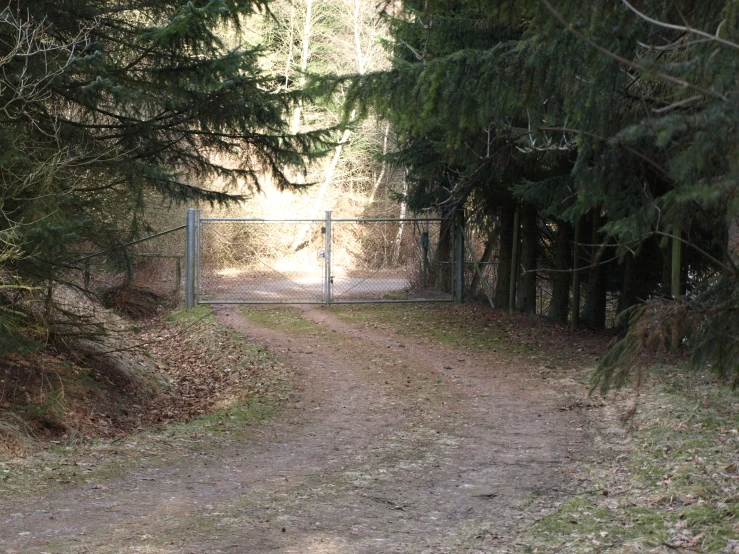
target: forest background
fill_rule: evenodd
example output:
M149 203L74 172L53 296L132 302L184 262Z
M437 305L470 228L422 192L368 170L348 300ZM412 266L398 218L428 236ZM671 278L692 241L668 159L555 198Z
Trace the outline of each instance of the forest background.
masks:
M602 386L622 382L658 348L690 349L696 367L710 367L735 382L739 375L738 267L737 62L739 5L733 2L595 0L584 5L564 1L408 2L376 4L362 0L248 2L237 0L102 2L9 2L1 16L0 165L0 353L15 352L105 335L107 326L77 307L97 294L72 277L83 253L107 249L125 258L125 242L181 224L184 206L199 204L225 207L233 213L270 215L270 209L308 217L325 208L360 214L434 213L450 221L464 211L482 260L498 261L495 306L536 314L537 286L550 293L546 316L602 330L610 307L623 338L604 360L597 378Z

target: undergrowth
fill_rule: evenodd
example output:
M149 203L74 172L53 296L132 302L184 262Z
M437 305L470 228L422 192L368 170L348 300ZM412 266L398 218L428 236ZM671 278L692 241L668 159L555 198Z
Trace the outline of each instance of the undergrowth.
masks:
M610 338L606 335L583 331L569 334L563 333L562 325L531 316L511 315L502 310L494 310L478 304L469 304L461 306L434 304L388 304L380 305L344 306L332 308L338 316L348 321L395 332L399 336L407 336L442 344L449 344L483 352L518 355L546 355L555 363L569 364L574 359L592 361L593 357L600 355Z
M149 322L144 329L134 324L129 327L122 351L96 356L92 354L75 361L45 353L17 358L6 356L0 360L0 461L9 462L44 448L82 448L95 444L97 439L119 441L136 433L166 424L173 433L177 428L171 424L209 425L209 417L221 421L217 431L236 432L238 424L265 417L286 397L289 379L281 363L268 348L251 342L242 335L219 323L207 306L195 310L172 312L165 321Z
M707 374L689 372L683 368L657 367L652 370L649 383L639 396L637 410L633 420L622 421L607 410L596 418L593 431L606 438L594 462L584 467L592 482L588 491L572 497L537 523L525 536L528 552L717 552L729 554L739 554L739 395L728 387L723 387ZM631 393L622 395L624 400L611 405L611 412L622 410L633 401ZM625 440L619 441L611 432L616 427L625 427L628 432Z

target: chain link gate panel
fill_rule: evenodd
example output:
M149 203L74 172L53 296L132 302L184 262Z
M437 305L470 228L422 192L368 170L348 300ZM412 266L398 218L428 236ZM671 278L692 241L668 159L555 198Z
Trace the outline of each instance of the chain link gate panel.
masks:
M439 242L442 231L442 221L437 219L334 219L331 224L331 303L435 301L452 301L451 276L452 268L449 249L439 249Z
M187 304L309 304L381 302L451 301L453 286L453 250L451 233L443 228L441 219L332 219L328 211L325 219L275 220L228 218L202 218L192 213L188 216Z
M199 251L197 285L197 303L323 303L325 299L324 234L325 222L321 220L270 220L203 218L199 221Z

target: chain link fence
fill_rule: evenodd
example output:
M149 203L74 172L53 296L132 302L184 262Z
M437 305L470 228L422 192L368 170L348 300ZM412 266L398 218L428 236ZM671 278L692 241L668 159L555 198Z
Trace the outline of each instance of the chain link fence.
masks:
M184 288L185 250L185 227L183 226L127 244L122 244L106 251L82 256L74 265L78 268L74 272L75 281L83 285L85 290L97 294L101 294L108 290L123 287L132 287L150 290L164 296L180 296Z
M275 221L202 218L199 224L199 244L197 288L198 302L205 303L319 303L324 301L325 220Z
M451 301L451 246L439 219L331 219L330 215L325 219L295 220L277 220L202 218L198 220L198 241L195 282L197 303L304 303L326 303Z
M433 219L337 219L332 222L331 253L331 303L413 301L451 301L451 248L440 248L440 241L444 240L442 233L442 221Z

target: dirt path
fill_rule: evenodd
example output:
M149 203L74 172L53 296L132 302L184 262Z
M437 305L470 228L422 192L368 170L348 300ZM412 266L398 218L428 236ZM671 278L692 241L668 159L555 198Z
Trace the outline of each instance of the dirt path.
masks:
M438 346L348 324L328 310L316 308L300 312L313 326L311 331L261 327L245 319L237 310L222 309L218 318L249 337L268 344L300 372L298 394L277 418L257 426L252 439L188 455L155 470L126 472L115 479L84 488L0 504L0 552L99 553L116 552L197 553L442 553L515 551L517 532L575 490L574 461L586 455L588 440L576 413L559 410L564 400L539 380L522 378L529 370L526 360L501 362L492 354L471 353L446 346Z

